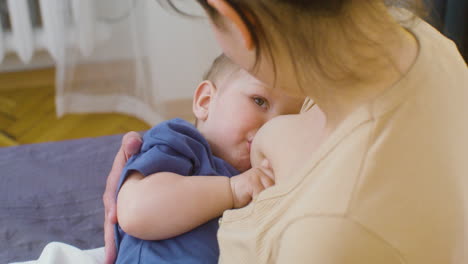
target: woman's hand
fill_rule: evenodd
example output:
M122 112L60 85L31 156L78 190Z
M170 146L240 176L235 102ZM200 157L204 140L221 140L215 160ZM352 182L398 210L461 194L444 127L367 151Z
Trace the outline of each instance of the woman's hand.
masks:
M114 238L114 226L117 222L116 201L116 195L117 187L120 176L127 161L131 156L139 152L142 142L141 136L135 132L129 132L123 137L121 146L114 160L114 162L110 172L107 178L106 188L103 197L103 201L105 209L104 234L105 248L105 263L110 264L114 263L116 258L116 248Z
M262 191L270 186L274 185L274 177L273 172L268 160L264 159L260 167L250 169L238 175L231 178L230 180L232 196L233 196L233 208L240 208L245 206L249 203Z

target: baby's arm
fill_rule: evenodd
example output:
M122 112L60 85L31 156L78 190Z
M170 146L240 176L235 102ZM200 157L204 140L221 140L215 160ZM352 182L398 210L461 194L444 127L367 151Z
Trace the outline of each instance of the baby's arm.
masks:
M119 224L125 232L140 239L151 240L165 239L176 236L191 230L200 225L212 219L220 216L224 211L233 207L233 201L229 178L222 176L182 176L174 173L166 172L156 173L145 177L138 172L132 172L119 191L117 202L117 211Z
M273 181L261 168L254 168L231 178L220 176L183 176L173 173L166 172L156 173L145 177L136 171L130 174L120 190L117 201L117 210L119 224L126 233L138 238L148 240L157 240L170 238L185 233L214 218L221 216L224 211L233 208L239 208L245 206L262 190L273 185Z

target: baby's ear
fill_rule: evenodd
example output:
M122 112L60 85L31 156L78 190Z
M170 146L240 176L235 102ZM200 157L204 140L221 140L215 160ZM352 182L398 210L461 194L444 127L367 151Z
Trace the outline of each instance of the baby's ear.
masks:
M195 92L193 98L193 112L197 120L204 121L208 118L210 104L216 92L216 86L210 81L206 80L200 83Z

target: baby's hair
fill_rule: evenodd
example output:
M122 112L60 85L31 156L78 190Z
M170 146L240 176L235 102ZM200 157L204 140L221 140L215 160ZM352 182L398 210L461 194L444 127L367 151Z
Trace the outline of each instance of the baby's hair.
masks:
M208 80L212 82L217 85L218 85L221 80L221 79L230 78L241 70L240 66L239 66L230 60L226 55L222 54L221 54L214 60L211 66L207 72L203 75L203 80Z
M225 54L221 54L212 62L211 66L208 70L203 76L203 81L207 80L212 82L213 84L217 86L219 92L221 93L226 89L223 89L225 83L233 78L237 77L240 72L242 71L241 67L236 64L229 59ZM194 124L198 129L198 121L196 118Z

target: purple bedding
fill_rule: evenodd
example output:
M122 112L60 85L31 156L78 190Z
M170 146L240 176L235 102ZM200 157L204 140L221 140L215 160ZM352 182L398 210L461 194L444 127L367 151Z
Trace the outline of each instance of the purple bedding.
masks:
M121 135L20 146L14 147L0 148L0 263L36 259L45 245L52 241L59 241L70 244L82 249L94 248L103 246L103 211L102 196L105 186L105 182L114 157L120 145Z

